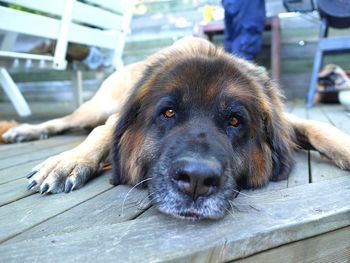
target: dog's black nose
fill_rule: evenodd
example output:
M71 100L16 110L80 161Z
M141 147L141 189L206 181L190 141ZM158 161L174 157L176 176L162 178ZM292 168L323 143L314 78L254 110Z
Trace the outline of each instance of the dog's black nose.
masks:
M221 180L222 168L219 162L215 160L202 159L186 158L181 158L174 163L173 168L173 174L172 179L175 184L179 190L186 194L190 196L195 200L200 196L209 196L217 192L221 184Z

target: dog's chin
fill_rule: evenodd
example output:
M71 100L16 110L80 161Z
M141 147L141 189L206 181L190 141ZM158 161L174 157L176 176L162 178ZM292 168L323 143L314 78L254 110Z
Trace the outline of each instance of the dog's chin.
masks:
M206 214L199 211L195 209L189 209L181 211L174 211L164 210L160 207L158 207L159 211L170 216L174 217L179 219L192 221L207 220L218 220L224 217L225 213L215 214Z
M185 196L179 196L182 194L176 194L174 199L174 195L166 195L168 196L161 195L153 199L153 203L157 208L161 212L176 218L194 221L203 220L216 220L221 219L225 215L229 205L227 200L223 200L217 197L206 199L202 197L203 200L197 200L195 201L191 200Z

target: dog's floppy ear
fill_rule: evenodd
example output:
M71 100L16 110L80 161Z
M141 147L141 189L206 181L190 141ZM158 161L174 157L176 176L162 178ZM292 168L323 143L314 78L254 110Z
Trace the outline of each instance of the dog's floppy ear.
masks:
M131 95L130 103L126 105L115 128L113 139L113 143L111 151L112 167L112 176L110 180L110 184L117 185L126 183L122 175L122 172L120 160L120 144L122 136L135 121L139 112L140 106L140 102L136 100L132 100L132 96Z
M271 149L271 155L273 167L272 168L272 174L270 180L277 181L287 179L288 175L290 172L294 162L293 160L292 153L294 146L292 138L293 136L293 131L280 115L276 112L272 112L273 116L264 116L264 122L266 139Z

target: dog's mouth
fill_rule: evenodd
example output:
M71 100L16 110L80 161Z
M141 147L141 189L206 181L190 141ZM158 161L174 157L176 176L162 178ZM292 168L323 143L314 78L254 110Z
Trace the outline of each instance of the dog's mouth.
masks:
M197 210L195 209L191 209L187 211L183 211L176 214L172 214L172 216L182 219L193 221L195 221L203 219L210 219L206 217L201 213Z
M164 206L164 204L156 204L156 207L163 213L173 217L185 220L193 221L206 220L217 220L223 217L226 214L222 211L225 211L225 209L218 211L219 210L212 211L209 209L205 209L202 207L195 208L195 205L189 208L185 208L183 204L176 208L169 208L168 206Z

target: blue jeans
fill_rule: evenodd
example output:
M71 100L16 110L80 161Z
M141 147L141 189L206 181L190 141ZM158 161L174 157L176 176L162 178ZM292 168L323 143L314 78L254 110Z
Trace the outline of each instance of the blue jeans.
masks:
M225 50L238 56L252 61L261 50L262 34L264 30L266 17L265 12L265 4L264 0L222 0L222 3L225 10L225 25L224 40Z

